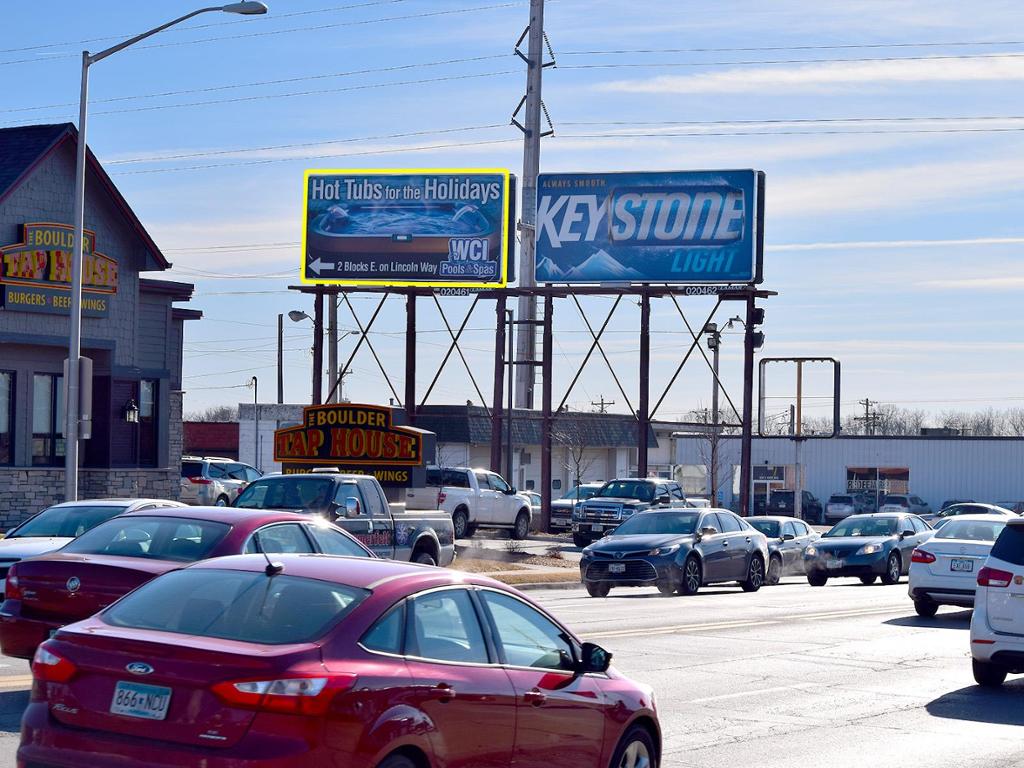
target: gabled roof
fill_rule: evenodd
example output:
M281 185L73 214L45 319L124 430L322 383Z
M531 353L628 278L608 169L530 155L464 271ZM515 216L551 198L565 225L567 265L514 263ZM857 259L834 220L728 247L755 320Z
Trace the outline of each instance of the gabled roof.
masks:
M78 136L77 128L71 122L62 124L36 125L0 129L0 204L27 179L38 165L67 140L76 147ZM99 180L130 226L140 238L150 258L152 266L147 265L149 269L166 270L171 266L90 149L87 153L87 166Z

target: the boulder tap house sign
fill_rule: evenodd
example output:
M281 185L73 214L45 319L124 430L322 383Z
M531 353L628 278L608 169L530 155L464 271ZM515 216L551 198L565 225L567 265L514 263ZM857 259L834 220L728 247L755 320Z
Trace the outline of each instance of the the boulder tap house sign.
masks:
M27 223L22 226L22 240L18 243L0 247L0 304L5 310L53 314L69 314L72 271L73 229L70 225L46 223ZM106 317L109 310L108 298L118 292L118 265L115 260L95 251L96 240L93 232L84 231L83 247L82 280L83 287L82 312L85 316Z
M433 457L436 437L433 432L393 424L393 409L381 406L349 404L327 404L304 407L303 424L275 431L274 456L285 474L305 473L319 467L337 467L341 472L373 475L383 486L410 487L423 484L425 466Z

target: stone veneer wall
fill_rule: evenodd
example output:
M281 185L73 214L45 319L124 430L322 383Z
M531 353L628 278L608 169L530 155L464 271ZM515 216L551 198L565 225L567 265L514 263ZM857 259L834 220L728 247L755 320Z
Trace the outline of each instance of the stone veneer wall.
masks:
M0 529L6 530L53 504L63 501L64 491L64 471L60 468L0 468ZM178 499L180 492L180 471L176 464L174 469L80 469L80 499L103 498L151 498Z

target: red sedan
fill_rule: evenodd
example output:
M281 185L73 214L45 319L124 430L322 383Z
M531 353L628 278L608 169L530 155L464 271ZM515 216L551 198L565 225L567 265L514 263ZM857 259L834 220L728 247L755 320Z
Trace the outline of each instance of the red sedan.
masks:
M287 555L270 564L260 556L244 556L207 561L158 577L92 618L64 628L39 648L32 665L36 681L22 723L19 766L89 766L93 768L310 768L315 765L354 768L538 768L658 768L662 740L651 691L610 669L610 654L595 645L581 642L553 617L513 589L483 577L391 561Z
M56 552L20 562L10 568L5 587L5 599L0 608L0 648L5 655L31 659L38 645L63 625L88 617L150 579L199 560L249 552L290 553L319 553L354 556L374 557L373 553L347 533L328 523L298 513L251 511L219 507L185 507L124 514L97 526Z

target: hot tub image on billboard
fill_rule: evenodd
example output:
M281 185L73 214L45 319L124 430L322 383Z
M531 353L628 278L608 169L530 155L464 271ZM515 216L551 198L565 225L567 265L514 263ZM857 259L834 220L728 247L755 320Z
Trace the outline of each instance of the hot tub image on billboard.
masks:
M501 170L470 169L445 171L307 171L305 182L306 196L302 278L304 282L361 285L395 285L483 287L501 287L507 283L509 204L509 172Z

